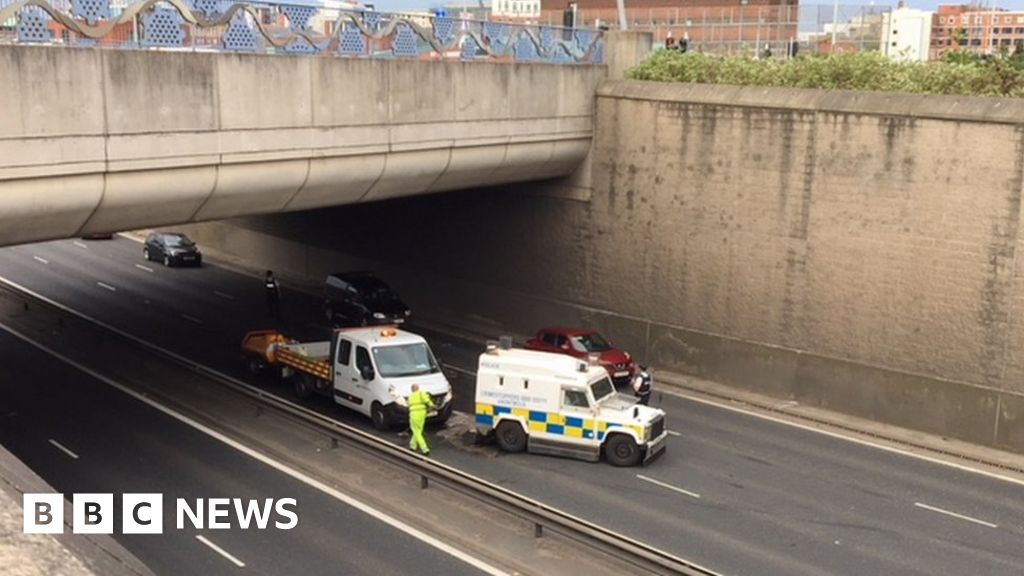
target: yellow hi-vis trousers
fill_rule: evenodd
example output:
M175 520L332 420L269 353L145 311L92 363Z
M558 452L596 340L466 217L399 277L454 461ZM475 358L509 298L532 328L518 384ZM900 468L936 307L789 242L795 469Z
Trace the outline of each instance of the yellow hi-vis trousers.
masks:
M428 394L421 391L417 391L410 396L408 401L409 405L409 419L411 435L409 446L410 450L419 450L424 454L428 454L430 450L423 435L424 428L428 409L434 406Z

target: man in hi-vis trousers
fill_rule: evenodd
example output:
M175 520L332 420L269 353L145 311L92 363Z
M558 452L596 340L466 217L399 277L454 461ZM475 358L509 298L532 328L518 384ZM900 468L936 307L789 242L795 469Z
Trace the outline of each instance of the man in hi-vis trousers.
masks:
M423 435L424 428L428 411L434 409L435 407L429 394L425 392L419 391L419 384L412 384L412 393L408 399L409 419L411 434L409 448L414 451L418 449L425 455L429 454L429 448Z

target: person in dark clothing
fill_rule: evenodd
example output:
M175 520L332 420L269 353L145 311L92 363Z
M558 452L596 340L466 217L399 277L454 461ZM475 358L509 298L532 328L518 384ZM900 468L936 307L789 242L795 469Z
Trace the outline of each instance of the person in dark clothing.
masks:
M279 285L271 270L267 270L265 276L264 285L267 308L269 313L274 319L281 319L280 298L280 290Z

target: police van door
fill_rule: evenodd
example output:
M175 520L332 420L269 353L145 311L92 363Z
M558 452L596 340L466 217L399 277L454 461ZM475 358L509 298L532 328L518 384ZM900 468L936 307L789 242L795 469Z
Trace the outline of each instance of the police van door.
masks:
M562 387L561 413L564 418L564 427L563 440L567 443L577 444L581 447L592 446L599 452L600 448L596 441L597 433L595 413L591 406L586 389L579 387Z

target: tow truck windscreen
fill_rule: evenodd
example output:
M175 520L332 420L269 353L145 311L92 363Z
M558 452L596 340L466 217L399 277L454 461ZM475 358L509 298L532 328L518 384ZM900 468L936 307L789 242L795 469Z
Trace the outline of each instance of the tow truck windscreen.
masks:
M595 352L602 352L611 350L611 347L598 333L575 336L571 337L571 341L575 351L588 353Z
M389 346L380 346L373 348L374 358L380 375L384 377L401 377L418 376L435 373L441 371L428 346L423 343Z
M591 390L596 401L600 402L605 398L615 394L615 389L611 381L607 376L591 384Z

